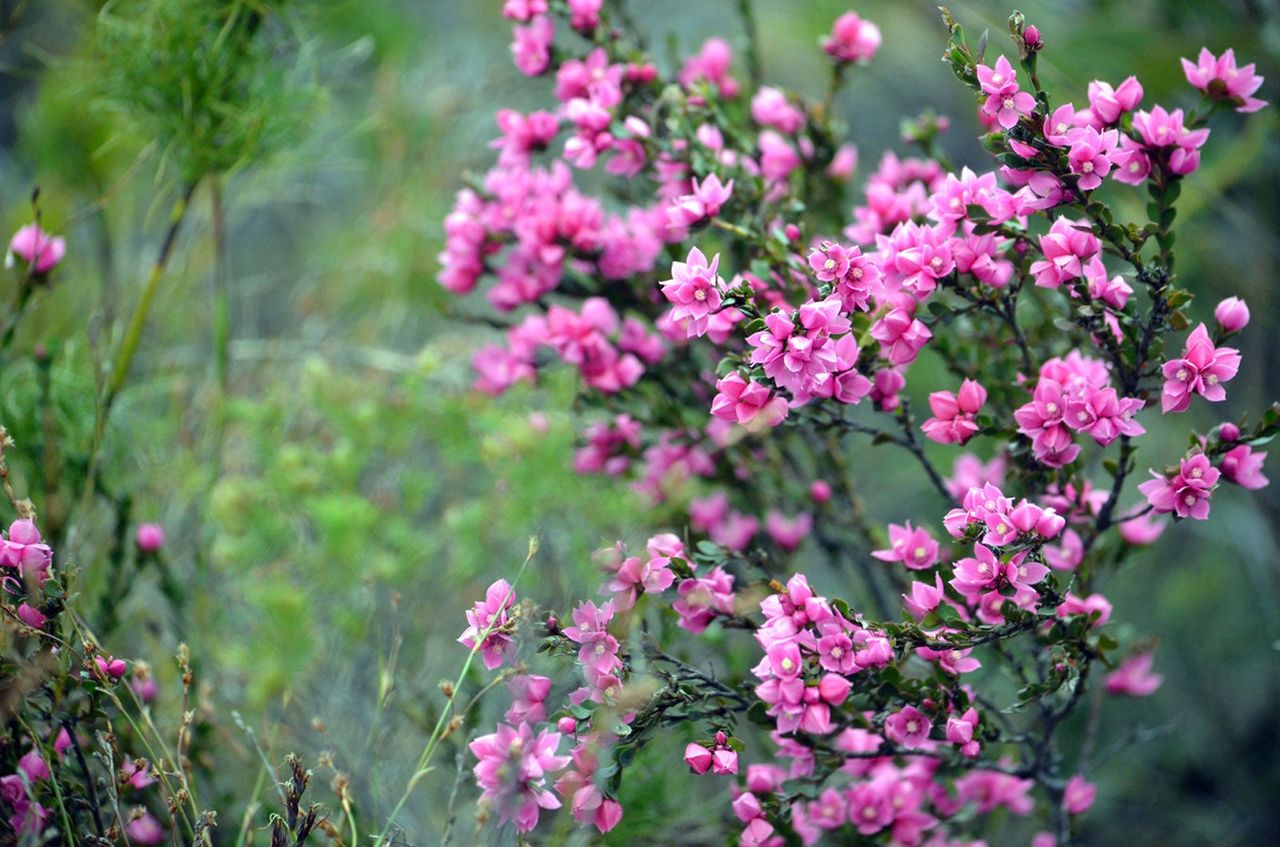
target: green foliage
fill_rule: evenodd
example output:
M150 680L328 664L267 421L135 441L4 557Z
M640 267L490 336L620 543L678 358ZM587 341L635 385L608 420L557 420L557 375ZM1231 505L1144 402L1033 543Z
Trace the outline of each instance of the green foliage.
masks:
M228 171L248 160L263 157L289 140L316 104L319 90L307 80L305 50L280 14L290 4L260 0L119 0L107 4L99 15L95 74L105 103L134 120L142 137L153 138L186 184L196 183L204 174Z

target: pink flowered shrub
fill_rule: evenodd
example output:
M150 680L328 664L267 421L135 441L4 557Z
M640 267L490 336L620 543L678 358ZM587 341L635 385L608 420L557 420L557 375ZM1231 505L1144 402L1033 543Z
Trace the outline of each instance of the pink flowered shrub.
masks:
M584 406L593 410L573 462L578 471L625 478L675 525L635 551L620 543L599 553L599 592L560 614L533 616L502 580L469 613L461 641L491 669L516 664L507 719L471 745L483 804L523 833L553 809L603 833L625 820L624 774L668 746L651 742L674 732L675 780L721 777L734 783L720 818L739 844L862 843L948 847L999 834L997 819L1035 817L1033 844L1066 846L1097 795L1087 760L1057 737L1089 689L1145 698L1161 686L1149 642L1120 643L1103 582L1135 547L1152 543L1173 519L1206 519L1223 480L1250 490L1266 484L1261 447L1280 429L1280 408L1191 437L1186 454L1153 456L1151 478L1130 491L1146 422L1224 398L1243 362L1226 338L1248 326L1248 306L1230 297L1214 311L1215 332L1197 322L1174 267L1176 204L1220 113L1261 109L1256 71L1227 52L1183 62L1188 82L1205 96L1196 111L1152 102L1185 95L1095 79L1069 103L1042 88L1036 61L1053 42L1014 14L1010 55L977 55L948 12L945 58L983 124L994 166L952 168L939 147L946 119L922 118L907 132L923 155L882 154L851 208L842 193L859 157L825 103L762 83L754 54L742 65L727 41L710 38L668 79L606 4L507 2L517 67L545 79L557 102L527 115L500 111L497 166L460 195L446 224L440 283L461 296L481 287L506 336L476 353L477 389L494 394L563 364L580 372ZM868 520L862 506L889 487L859 475L863 435L920 471L929 495L886 527ZM881 46L879 28L850 11L822 42L835 88ZM821 593L790 562L802 551L823 552L851 582L848 601ZM1110 197L1148 198L1147 217L1126 221ZM599 196L580 188L588 169L614 177ZM925 357L948 372L939 384L914 368ZM707 639L736 645L708 665ZM911 396L928 396L929 417L912 410ZM933 464L946 451L949 475Z

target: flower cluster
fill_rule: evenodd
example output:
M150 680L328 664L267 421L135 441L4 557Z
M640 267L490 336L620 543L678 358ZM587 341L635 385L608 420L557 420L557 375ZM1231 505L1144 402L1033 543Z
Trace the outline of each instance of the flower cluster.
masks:
M949 14L946 62L973 94L993 166L952 168L938 144L950 121L926 115L907 134L924 155L882 154L854 200L845 193L858 159L830 105L763 83L755 55L742 75L729 42L709 38L667 79L609 6L508 0L516 67L548 81L557 102L547 111L500 113L497 166L460 195L446 224L440 283L463 296L482 286L506 339L476 353L477 388L498 394L558 360L579 370L587 421L574 467L627 479L651 501L656 521L684 530L655 536L635 554L620 544L600 552L601 595L547 620L539 652L574 664L578 681L559 697L560 676L529 674L517 660L511 586L497 584L469 614L462 640L490 666L517 665L506 721L475 750L481 794L522 832L563 801L576 821L605 832L623 821L622 772L664 728L690 724L682 756L692 773L737 777L730 809L744 845L850 840L935 847L972 843L996 809L1049 820L1037 843L1065 846L1096 793L1082 764L1059 750L1052 729L1070 718L1097 662L1108 663L1107 692L1146 697L1160 685L1149 649L1114 641L1113 607L1098 583L1132 548L1155 542L1173 517L1204 518L1221 479L1249 489L1266 485L1261 447L1280 427L1280 410L1196 436L1180 462L1137 487L1146 503L1125 501L1145 411L1159 390L1163 413L1187 411L1195 394L1217 403L1242 362L1226 340L1249 324L1248 306L1230 297L1215 309L1216 332L1196 324L1180 357L1168 356L1171 334L1195 325L1171 255L1180 185L1197 171L1215 113L1261 109L1255 67L1204 52L1185 76L1206 97L1197 111L1151 102L1140 80L1091 81L1075 104L1043 91L1035 65L1049 42L1017 14L1010 21L1017 57L980 61ZM939 498L937 535L914 514L880 528L862 508L879 487L856 480L859 436L909 455ZM831 62L833 91L879 50L881 31L853 11L840 17L820 46ZM701 669L685 634L728 643L738 629L754 636L755 665L720 674ZM789 566L795 554L820 556L852 580L853 605L823 594ZM1011 668L1025 680L1015 709L992 708L986 688L996 667ZM1146 218L1129 221L1105 197L1141 187L1151 200ZM1053 718L1043 736L1016 713L1031 705ZM953 455L949 478L933 458L962 444L976 452ZM559 20L587 38L573 49ZM918 420L911 406L926 396L931 415Z

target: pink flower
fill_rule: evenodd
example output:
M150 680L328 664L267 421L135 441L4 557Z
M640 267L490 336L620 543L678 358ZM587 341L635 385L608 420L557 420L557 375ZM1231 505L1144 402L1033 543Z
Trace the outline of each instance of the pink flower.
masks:
M885 562L900 562L911 570L923 570L932 567L938 560L939 544L925 528L913 528L911 522L907 521L904 525L891 524L888 529L890 548L873 551L872 556Z
M157 523L143 523L138 526L136 533L135 541L139 550L145 553L154 553L164 545L165 535L163 528Z
M105 678L109 680L114 681L121 679L127 672L127 664L124 660L112 657L95 656L94 661L98 672Z
M999 485L1004 481L1006 462L1004 455L997 455L986 463L972 453L963 453L954 460L951 477L945 481L947 489L953 498L959 500L972 488L981 488L988 483Z
M1217 306L1214 313L1216 320L1225 333L1239 332L1249 323L1250 315L1248 307L1243 299L1236 297L1230 297L1221 301Z
M1142 100L1144 93L1142 86L1134 76L1130 76L1114 89L1108 83L1098 80L1091 81L1088 86L1088 97L1090 104L1090 113L1097 122L1104 126L1112 126L1118 123L1122 114L1133 111Z
M867 62L874 56L881 44L882 38L879 28L873 23L860 17L851 11L842 15L834 22L831 34L823 41L823 47L827 54L842 62Z
M55 268L64 258L66 249L65 241L62 237L53 236L43 231L38 224L33 223L20 228L11 239L9 250L10 261L15 256L22 259L37 274L46 274Z
M527 76L537 76L546 71L550 63L550 49L554 36L554 24L549 15L538 15L526 26L517 26L513 28L513 41L511 48L516 67Z
M1136 546L1145 546L1153 543L1162 535L1167 524L1161 518L1154 518L1149 515L1143 515L1139 517L1126 519L1119 525L1119 532L1126 543Z
M884 728L886 737L903 747L910 748L920 748L928 739L933 724L916 706L907 706L885 719Z
M796 549L809 534L813 524L813 519L811 513L803 512L789 517L777 510L771 510L766 514L765 525L766 531L780 547L788 551Z
M1093 619L1091 626L1100 627L1106 624L1112 611L1112 605L1104 596L1098 593L1092 594L1085 598L1081 598L1068 591L1063 602L1056 608L1056 615L1060 618L1075 616L1082 616Z
M1269 479L1261 472L1267 453L1259 451L1255 453L1248 445L1238 445L1225 453L1220 462L1221 473L1227 480L1244 488L1254 490L1263 488L1269 484Z
M549 695L551 687L551 680L543 676L531 674L518 674L508 681L507 686L513 701L504 718L511 724L543 722L546 718L545 701Z
M969 758L976 757L980 749L980 743L974 739L974 733L979 722L977 710L971 707L962 715L949 717L946 726L947 739L952 743L960 747L961 754Z
M546 788L546 775L569 765L570 757L556 754L562 736L544 730L535 737L528 723L521 723L518 729L505 724L499 724L495 733L479 737L470 743L469 748L478 761L473 770L477 784L482 792L482 802L497 809L500 824L514 820L518 832L529 832L537 825L540 809L555 809L561 806L560 800Z
M1153 655L1149 652L1141 652L1124 659L1116 669L1107 675L1105 683L1107 693L1114 695L1124 695L1132 697L1146 697L1155 692L1163 682L1162 675L1152 673Z
M506 580L500 579L487 588L485 600L475 603L473 609L466 613L468 625L457 641L474 651L481 651L486 669L494 670L503 664L506 651L513 642L507 631L510 620L507 612L515 604L516 594L513 588Z
M1187 130L1183 123L1184 117L1181 108L1170 112L1157 105L1150 112L1140 111L1133 116L1133 127L1149 150L1167 153L1169 169L1175 174L1184 176L1196 170L1200 161L1199 148L1203 146L1209 135L1209 129Z
M47 617L37 609L25 602L22 602L17 609L17 615L26 625L36 629L42 628L47 622Z
M679 84L688 87L698 81L705 81L717 90L725 98L734 98L739 90L738 82L728 73L732 60L732 50L727 42L719 38L710 38L702 46L699 53L686 60L678 76Z
M1078 175L1077 186L1084 191L1092 190L1101 185L1102 179L1112 170L1112 156L1119 146L1118 131L1108 130L1100 133L1090 126L1072 133L1068 155L1069 165L1072 173Z
M1206 456L1198 453L1180 461L1179 471L1172 476L1153 474L1153 479L1139 485L1138 489L1147 499L1157 514L1173 513L1180 518L1207 519L1210 510L1209 499L1220 476L1220 471L1212 466Z
M692 183L693 193L677 196L666 212L670 226L676 228L685 228L716 216L732 194L734 183L732 179L723 184L715 174L710 174L699 183L695 178Z
M505 18L519 22L526 22L536 15L548 13L548 0L504 0L502 13Z
M789 102L784 91L768 86L762 86L751 100L751 112L753 120L761 126L774 128L787 135L793 135L803 127L806 119L804 112Z
M932 336L932 332L907 309L900 307L892 309L871 327L870 335L879 342L881 355L893 366L907 364L915 361L919 352Z
M1007 58L1000 56L993 68L980 63L976 69L981 89L987 96L982 105L982 113L995 119L1003 129L1010 129L1017 123L1020 116L1030 115L1035 108L1036 102L1033 96L1020 90L1016 75Z
M944 444L963 444L980 430L976 422L976 415L986 401L987 393L981 383L965 378L957 395L946 391L933 392L929 396L929 403L933 416L921 426L925 435L933 441Z
M1241 357L1237 349L1226 347L1215 347L1204 324L1200 323L1188 337L1182 358L1170 360L1161 368L1165 379L1161 397L1163 413L1185 411L1193 394L1200 394L1213 403L1225 400L1226 394L1222 384L1232 379L1238 371Z
M1181 63L1188 82L1194 87L1217 99L1226 100L1235 105L1237 112L1248 113L1257 111L1266 106L1267 102L1252 96L1265 80L1255 71L1255 64L1251 63L1243 67L1237 67L1233 49L1227 49L1216 59L1206 48L1202 48L1195 64L1183 57Z
M599 12L603 5L603 0L568 0L568 7L571 14L570 24L576 31L586 34L592 33L599 24Z
M1084 275L1084 263L1100 252L1100 245L1089 224L1061 217L1054 221L1048 234L1040 236L1039 242L1044 258L1031 264L1030 271L1035 277L1035 283L1038 287L1055 288Z
M144 845L157 845L163 843L166 837L164 829L158 819L149 812L144 812L141 816L129 822L125 828L125 833L130 841Z
M32 574L37 582L43 583L52 561L52 549L44 543L42 537L34 522L29 519L17 519L10 526L7 538L0 538L0 566L15 567L24 575Z
M683 580L676 589L680 598L671 605L680 617L679 625L695 635L703 632L716 617L733 614L734 608L733 577L718 566L703 576Z
M911 596L902 595L904 607L918 622L938 607L945 597L945 593L940 574L935 574L935 580L932 586L919 581L912 581L911 586Z
M18 762L18 769L22 771L30 781L48 779L51 775L48 765L37 749L33 748L21 757Z
M785 399L776 395L765 385L754 381L748 382L736 370L716 383L717 394L712 400L711 413L720 418L747 426L756 424L755 428L771 427L779 424L787 417L788 409Z
M685 747L684 760L692 772L699 775L705 774L712 766L713 752L700 744L691 742Z
M126 756L120 770L120 778L128 783L133 789L141 790L155 783L156 779L150 771L148 762L144 760L135 760L130 757Z
M1064 795L1064 807L1068 814L1075 815L1084 813L1093 805L1096 794L1096 786L1086 781L1082 775L1076 774L1069 779L1066 785Z
M721 301L720 287L722 283L717 274L719 255L715 256L709 264L704 254L695 246L690 251L685 262L674 262L672 266L672 279L661 284L663 294L673 306L670 313L673 321L687 321L685 328L688 337L699 337L707 331L709 316L720 307Z

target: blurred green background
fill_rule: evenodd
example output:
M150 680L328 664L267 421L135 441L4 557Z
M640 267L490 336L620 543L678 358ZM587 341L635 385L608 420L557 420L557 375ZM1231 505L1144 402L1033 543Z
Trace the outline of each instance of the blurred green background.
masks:
M174 680L168 657L184 639L194 652L210 720L203 745L223 828L233 830L259 766L248 739L227 716L236 708L275 758L296 750L327 780L320 750L350 779L367 828L381 820L407 780L440 702L436 684L460 667L462 612L492 579L515 571L531 533L543 538L529 592L557 607L592 590L591 550L620 538L636 545L666 522L620 483L572 474L574 384L567 373L494 401L469 394L469 354L489 336L451 315L460 307L434 283L442 222L463 173L487 168L495 108L548 106L548 92L513 69L499 0L326 0L296 4L284 17L303 47L298 65L322 93L286 145L265 161L234 171L224 183L232 337L231 395L212 390L209 318L215 264L210 206L200 193L109 433L105 481L134 494L133 516L166 526L168 567L183 591L175 603L153 569L138 573L109 641L118 654L152 659L162 680ZM1280 844L1280 580L1276 538L1280 501L1273 487L1254 496L1229 488L1214 498L1214 521L1174 527L1109 587L1126 635L1156 635L1164 687L1150 700L1110 704L1099 748L1099 802L1084 823L1088 844ZM52 374L70 438L88 438L82 421L92 406L93 370L140 290L176 191L177 165L93 94L97 4L74 0L0 1L0 214L11 231L30 218L29 192L38 184L46 223L68 237L70 258L19 337L16 356L0 372L0 418L16 432L31 420L36 342L53 350ZM1247 299L1254 319L1241 341L1246 362L1222 409L1200 404L1171 425L1148 410L1140 467L1164 465L1182 452L1189 423L1207 426L1280 397L1277 357L1277 124L1274 107L1246 122L1230 114L1215 124L1202 169L1186 182L1180 207L1179 270L1205 320L1218 299L1233 293ZM1280 14L1276 0L1136 2L1024 2L1020 8L1046 37L1041 76L1056 100L1082 102L1087 81L1139 75L1149 104L1191 102L1176 58L1232 46L1269 79L1259 95L1277 100ZM887 148L903 152L897 121L930 107L954 121L945 145L956 161L984 168L971 101L938 60L945 35L932 2L861 2L852 8L881 25L885 44L872 65L857 72L837 103L868 172ZM828 74L817 43L846 2L758 0L765 80L820 96ZM655 752L626 784L627 817L609 842L658 839L648 828L660 822L692 843L721 843L716 805L691 804L692 783L672 790L670 752ZM743 43L734 1L635 0L632 5L666 68L714 33ZM912 468L881 452L859 452L863 479L894 479L869 499L874 518L937 523ZM450 748L402 819L410 844L434 844L443 828L456 768ZM991 51L1009 52L1003 1L950 4L970 33L991 29ZM95 528L72 551L88 599L117 584L95 568ZM465 784L458 804L465 825L474 796ZM930 384L926 365L913 385L922 400ZM500 696L475 725L492 725ZM169 687L157 709L177 709Z

